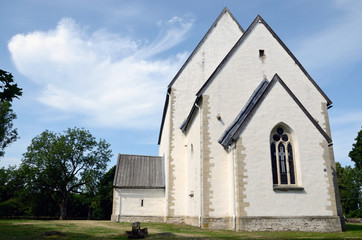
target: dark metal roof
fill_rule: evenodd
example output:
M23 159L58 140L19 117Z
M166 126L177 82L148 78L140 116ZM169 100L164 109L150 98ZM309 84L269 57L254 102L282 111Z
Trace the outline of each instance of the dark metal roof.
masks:
M127 155L119 154L118 157L115 175L113 185L114 187L123 188L165 188L164 175L164 166L162 157L150 156L131 155Z
M272 35L279 43L294 61L299 67L306 76L317 89L320 93L326 100L327 102L327 106L331 105L332 103L331 101L323 91L312 78L292 53L282 41L270 27L259 14L252 23L241 37L230 51L215 70L209 78L201 88L196 95L201 96L205 91L211 83L220 70L221 70L238 48L248 37L251 32L258 23L262 23L269 31Z
M186 132L187 129L191 120L192 120L192 117L195 111L197 106L202 99L202 96L198 97L197 97L187 117L180 127L180 129L184 132Z
M159 135L158 142L158 144L160 144L162 135L162 132L163 128L166 115L169 102L169 96L171 93L171 88L168 88L165 100L163 112L161 123Z
M281 85L287 92L305 114L312 123L317 129L321 133L328 143L332 143L332 140L328 134L322 129L318 123L312 116L298 99L279 76L276 73L270 82L263 80L261 84L257 88L249 99L247 103L232 123L221 136L218 142L225 147L227 147L237 140L237 139L255 111L258 106L269 92L276 82L279 82Z
M253 93L244 107L236 118L231 124L225 131L222 135L218 142L225 147L227 147L232 141L235 134L254 108L256 104L261 97L264 93L267 87L269 82L265 78L259 85Z

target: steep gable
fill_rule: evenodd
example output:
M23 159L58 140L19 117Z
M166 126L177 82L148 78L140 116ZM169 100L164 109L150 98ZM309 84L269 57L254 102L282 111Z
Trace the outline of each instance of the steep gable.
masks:
M259 14L251 24L227 55L215 70L210 77L201 88L197 93L197 97L201 96L206 90L224 66L237 50L249 36L257 24L261 23L267 28L270 33L277 41L293 60L295 63L306 76L309 80L325 99L327 101L327 105L331 105L332 103L330 99L327 96L312 78L301 64L297 59L282 41L277 35L264 20Z
M244 31L227 8L223 10L194 50L181 68L177 73L168 86L161 123L158 144L160 144L161 140L164 123L169 103L169 94L171 94L172 89L175 89L181 93L178 97L179 101L183 101L183 105L192 106L192 99L200 88L206 81L214 70L219 64L243 33Z
M196 54L202 47L209 37L212 31L214 31L217 26L222 19L226 14L232 18L237 27L240 29L241 33L245 32L244 31L242 27L240 25L236 20L229 10L225 7L211 26L207 32L190 55L186 61L177 73L168 86L168 88L171 88L180 75L186 68L190 62Z
M256 111L258 107L271 90L272 87L278 82L295 102L302 111L311 122L318 130L326 140L330 144L332 141L329 135L322 129L318 123L312 116L298 99L293 93L279 76L276 73L270 82L264 79L249 99L247 103L238 115L233 122L225 131L220 138L218 142L225 147L229 146L231 144L236 141L243 129L251 118L252 114Z

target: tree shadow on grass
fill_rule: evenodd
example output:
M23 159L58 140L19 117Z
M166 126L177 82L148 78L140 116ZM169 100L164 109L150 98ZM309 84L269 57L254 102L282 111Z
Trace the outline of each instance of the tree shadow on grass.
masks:
M346 224L346 232L357 231L358 231L362 232L362 224Z
M85 239L89 240L96 239L128 239L121 231L112 233L113 232L106 232L98 231L100 232L82 233L78 233L79 229L75 226L65 229L63 225L58 228L53 226L48 226L40 224L29 224L17 222L1 221L0 224L0 239L57 239Z

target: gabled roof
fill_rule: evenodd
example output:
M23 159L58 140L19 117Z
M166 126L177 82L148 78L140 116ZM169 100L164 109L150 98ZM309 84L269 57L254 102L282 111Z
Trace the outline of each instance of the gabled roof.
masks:
M242 28L238 22L231 13L228 9L229 8L225 7L214 22L209 29L202 39L198 44L186 61L174 77L168 86L168 88L171 88L173 84L177 79L194 56L198 51L208 37L209 35L212 31L217 25L217 24L221 18L225 13L228 13L232 18L235 22L241 31L242 32L244 32L243 28Z
M254 20L252 23L241 37L230 51L215 70L209 78L201 88L196 95L198 97L202 95L211 83L220 70L221 70L242 43L247 39L249 35L258 23L262 23L279 43L294 61L299 67L306 76L321 94L326 100L327 102L327 106L332 104L332 102L312 78L300 63L297 59L287 47L270 27L259 14Z
M225 131L221 137L218 141L219 143L225 147L227 147L231 142L235 134L239 128L249 115L256 105L256 104L262 96L267 88L269 84L269 82L265 78L259 85L253 93L252 95L249 99L244 107L239 114L231 124Z
M279 82L308 118L312 123L324 137L328 143L331 143L332 141L330 137L320 126L303 105L277 74L275 74L272 80L269 83L267 80L263 80L261 84L257 88L254 92L245 106L241 111L236 118L232 123L221 136L218 142L225 147L227 147L237 140L237 139L251 117L252 115L265 97L270 91L273 85L274 86L276 82Z
M167 111L168 103L169 99L169 95L171 92L171 88L174 83L198 51L209 36L210 34L217 25L222 16L226 13L228 13L237 25L243 34L244 30L235 18L231 13L227 7L225 7L211 26L193 51L180 69L169 84L168 86L166 98L165 102L164 107L161 123L158 141L158 144L160 144L162 135L162 132L166 115Z
M202 96L198 97L197 97L189 113L187 118L185 120L180 127L180 129L184 132L186 132L187 129L191 120L192 120L192 117L197 107L197 106L202 99Z
M113 185L113 187L122 188L165 188L164 175L164 171L163 160L161 157L151 156L129 155L119 154L118 157L115 175Z
M169 102L169 95L171 92L171 88L168 88L165 100L163 112L161 123L159 135L158 142L158 144L160 144L162 135L162 132L164 124L167 111Z

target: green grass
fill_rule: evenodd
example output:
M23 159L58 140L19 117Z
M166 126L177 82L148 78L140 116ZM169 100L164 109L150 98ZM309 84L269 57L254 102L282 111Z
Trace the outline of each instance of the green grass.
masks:
M115 223L108 221L63 221L57 220L53 221L29 220L0 220L0 239L85 239L89 240L98 239L127 239L124 231L132 229L130 223ZM362 239L362 224L347 224L347 230L342 233L320 233L298 232L238 232L222 230L214 230L202 229L186 225L178 225L158 223L141 223L141 228L147 227L150 235L147 239L229 239ZM53 231L59 232L64 235L58 235L46 236L45 233ZM173 236L159 236L158 233L167 233L173 233Z

